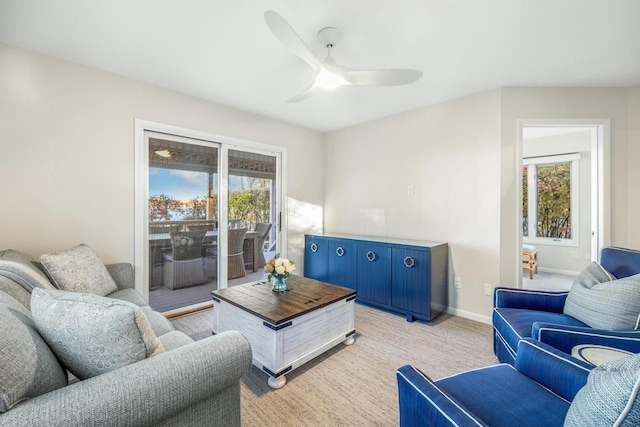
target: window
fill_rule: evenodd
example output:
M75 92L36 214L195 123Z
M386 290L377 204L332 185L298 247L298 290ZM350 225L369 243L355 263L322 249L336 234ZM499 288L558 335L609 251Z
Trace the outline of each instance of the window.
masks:
M523 159L523 186L522 229L523 241L547 244L578 246L578 216L579 154L568 154L570 155L550 156Z

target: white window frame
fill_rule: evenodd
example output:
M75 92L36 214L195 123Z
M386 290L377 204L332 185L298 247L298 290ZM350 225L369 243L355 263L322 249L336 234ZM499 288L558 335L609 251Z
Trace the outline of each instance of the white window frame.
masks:
M579 223L579 196L580 192L579 181L579 169L580 153L569 154L535 157L523 159L522 165L527 167L527 175L528 217L530 222L538 218L537 176L535 172L538 165L547 165L571 162L570 206L571 212L571 239L552 238L540 237L536 236L537 230L537 224L529 224L528 231L528 236L523 236L523 242L549 245L578 247L580 230Z

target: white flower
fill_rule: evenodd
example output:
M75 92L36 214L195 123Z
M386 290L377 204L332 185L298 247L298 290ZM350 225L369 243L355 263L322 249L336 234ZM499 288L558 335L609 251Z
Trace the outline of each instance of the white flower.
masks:
M286 270L285 266L281 265L277 265L275 269L275 272L278 274L285 274Z
M276 267L281 266L283 264L284 260L279 258L280 259L276 259L275 264Z
M292 263L288 263L285 267L287 272L291 273L291 272L295 271L295 265Z

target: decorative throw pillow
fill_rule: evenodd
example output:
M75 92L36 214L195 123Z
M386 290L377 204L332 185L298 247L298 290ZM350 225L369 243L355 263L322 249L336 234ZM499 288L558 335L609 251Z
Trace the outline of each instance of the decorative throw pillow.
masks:
M67 377L66 373L47 344L39 334L26 308L16 300L4 292L0 292L0 413L8 411L17 404L27 399L35 397L63 387L67 385Z
M571 316L596 329L617 330L632 330L638 328L640 320L640 275L637 275L615 280L600 266L594 262L576 278L568 295L564 308L564 313Z
M44 254L39 258L47 273L59 289L76 292L89 293L102 296L105 296L117 290L117 286L104 265L94 252L89 246L82 244L73 248L60 252L49 254Z
M139 307L131 303L90 294L53 290L34 289L31 300L32 316L40 333L66 368L80 379L90 378L164 352L163 347L156 337L146 317Z
M640 426L640 354L603 364L590 371L586 385L578 392L571 405L565 419L564 427L603 426Z

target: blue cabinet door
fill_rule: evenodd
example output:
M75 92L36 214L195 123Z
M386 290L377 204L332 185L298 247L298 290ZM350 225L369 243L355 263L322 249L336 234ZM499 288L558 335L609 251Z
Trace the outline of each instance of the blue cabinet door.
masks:
M391 301L391 249L388 245L365 242L359 242L357 252L357 266L358 270L357 281L357 300L389 306Z
M356 290L356 275L357 271L355 262L356 258L356 246L355 241L343 239L328 239L328 277L327 282L337 285L350 288Z
M399 309L430 317L431 292L430 275L430 252L402 247L394 247L392 251L392 307Z
M304 275L306 277L322 281L328 281L328 242L326 238L306 235L305 238L304 265Z

